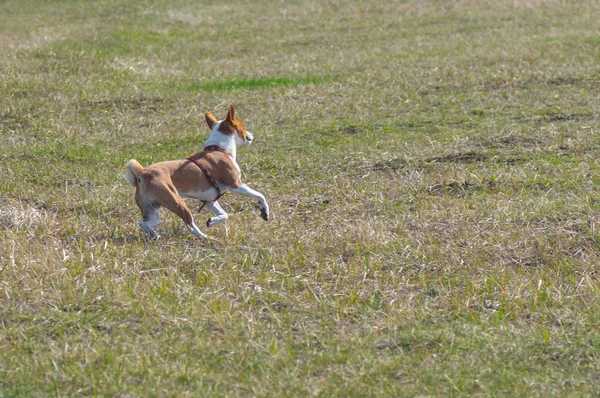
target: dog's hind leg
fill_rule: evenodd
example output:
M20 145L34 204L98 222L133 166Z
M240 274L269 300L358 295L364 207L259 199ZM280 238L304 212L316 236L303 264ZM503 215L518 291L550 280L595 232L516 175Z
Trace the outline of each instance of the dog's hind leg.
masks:
M144 220L139 223L140 227L148 234L150 238L160 239L161 236L153 229L160 223L160 206L156 204L148 204L144 207L143 214Z
M209 237L199 230L199 229L195 224L191 212L183 200L178 194L175 187L169 184L161 189L159 203L170 210L181 218L192 233L198 237L207 238Z
M141 211L143 220L138 223L141 228L148 234L150 238L160 238L160 235L153 228L160 223L160 206L159 204L148 199L144 193L143 195L141 187L138 184L136 187L135 199L136 203Z
M206 202L206 206L216 217L209 218L207 222L207 227L212 227L216 225L220 224L226 221L228 217L228 215L220 206L217 201Z

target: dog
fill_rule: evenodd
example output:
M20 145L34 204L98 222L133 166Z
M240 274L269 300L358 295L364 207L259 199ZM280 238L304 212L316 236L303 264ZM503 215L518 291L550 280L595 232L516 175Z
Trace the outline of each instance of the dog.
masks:
M191 212L181 197L199 199L215 215L206 222L207 227L212 227L226 221L229 215L219 206L218 199L227 191L250 197L258 202L261 215L265 221L269 221L269 207L264 196L241 182L241 172L236 160L236 147L250 145L254 137L235 116L235 111L232 103L224 120L219 121L210 113L205 113L205 119L211 132L204 144L204 150L185 159L159 162L144 167L133 158L126 163L126 177L130 184L136 187L135 199L144 220L138 223L150 238L161 238L154 229L160 222L160 208L165 207L181 218L192 233L197 237L208 238L195 224Z

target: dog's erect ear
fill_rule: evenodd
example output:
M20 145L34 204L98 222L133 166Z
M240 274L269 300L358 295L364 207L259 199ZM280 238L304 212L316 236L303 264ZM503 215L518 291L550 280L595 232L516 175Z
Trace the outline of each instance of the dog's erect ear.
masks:
M235 120L235 114L234 105L232 104L230 104L228 113L226 117L227 120L231 121Z
M206 113L205 116L206 121L210 130L212 130L214 124L218 122L218 120L210 113Z

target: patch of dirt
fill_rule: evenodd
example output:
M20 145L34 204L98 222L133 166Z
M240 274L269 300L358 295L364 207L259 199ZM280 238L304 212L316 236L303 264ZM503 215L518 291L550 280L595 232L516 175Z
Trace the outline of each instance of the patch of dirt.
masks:
M544 139L537 137L520 136L512 135L501 137L494 137L484 141L482 145L489 148L498 149L513 149L527 147L538 147L548 142L548 139Z
M543 115L521 116L515 118L514 120L519 121L532 121L541 124L551 122L557 122L580 121L591 121L596 120L600 117L598 115L575 113L570 113L566 114L562 113L550 113Z
M393 158L386 161L382 161L374 163L375 164L365 166L366 169L376 171L395 171L406 168L408 165L406 161L402 159L398 158Z
M356 126L347 126L340 129L339 132L344 135L354 135L358 134L362 132L362 129Z
M546 135L542 136L533 136L507 135L509 136L498 137L482 138L480 143L474 146L493 150L494 155L490 157L492 161L510 164L521 163L530 160L530 152L537 152L556 153L561 156L569 154L573 152L573 148L568 145L557 145L559 138ZM565 139L564 135L561 139Z
M496 186L494 182L487 182L478 184L467 182L450 182L452 183L436 184L432 185L425 188L425 192L430 195L435 196L440 196L449 195L453 197L463 197L474 191L479 191L492 189Z
M81 107L94 109L95 108L112 108L133 109L135 110L145 108L145 109L158 110L157 105L163 102L163 98L153 97L139 97L141 98L127 99L99 100L91 101L93 100L83 100L80 104Z
M342 162L335 164L331 164L326 167L337 170L356 176L360 176L364 177L373 172L385 173L386 172L390 173L415 169L422 169L421 166L412 164L404 159L397 157L385 160L386 159L377 159L373 161L368 161L365 159L357 159L349 157Z
M301 201L297 199L288 199L274 202L275 205L281 204L287 206L289 214L294 214L300 216L302 220L306 222L312 219L314 213L324 211L332 203L330 199L320 199L309 201Z
M598 115L593 115L573 113L571 114L560 114L550 115L544 118L545 120L550 121L556 121L560 122L573 121L588 120L592 120L597 119Z
M36 123L33 119L19 115L8 113L0 113L0 126L3 126L2 130L11 131L26 129L34 127Z
M567 78L561 77L557 77L559 78L550 79L546 81L545 82L546 85L558 86L569 85L573 85L577 83L582 80L572 77L565 77Z
M539 77L534 77L532 78L504 80L496 80L488 81L483 84L486 87L493 89L522 88L538 84L549 86L565 86L574 85L585 82L585 80L574 77L559 77L551 79L546 79Z
M430 157L425 159L425 162L430 163L470 163L481 162L486 160L490 157L487 154L474 151L470 151L466 152L460 152L452 154L441 156Z

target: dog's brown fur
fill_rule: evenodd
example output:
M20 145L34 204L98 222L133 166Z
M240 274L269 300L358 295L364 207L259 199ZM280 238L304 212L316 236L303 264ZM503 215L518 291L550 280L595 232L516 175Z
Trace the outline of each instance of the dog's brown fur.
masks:
M186 159L182 160L165 161L153 164L144 168L135 159L128 161L127 167L137 177L136 184L136 197L145 196L151 191L154 202L170 209L179 215L180 214L164 203L174 202L170 198L175 195L179 196L177 192L184 196L189 193L200 191L206 191L212 187L206 176L198 166ZM239 172L231 162L227 154L215 151L213 152L203 152L197 156L200 162L209 170L216 181L229 187L236 187L241 184ZM138 200L138 204L144 213L143 208Z

